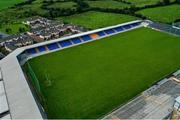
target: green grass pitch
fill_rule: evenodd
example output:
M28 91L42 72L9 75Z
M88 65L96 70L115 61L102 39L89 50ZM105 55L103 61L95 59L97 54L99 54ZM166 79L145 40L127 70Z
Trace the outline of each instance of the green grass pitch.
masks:
M141 28L134 30L109 37L85 44L49 54L37 57L29 61L39 81L46 105L45 107L49 118L100 118L119 106L136 96L166 75L180 67L180 38L146 28Z

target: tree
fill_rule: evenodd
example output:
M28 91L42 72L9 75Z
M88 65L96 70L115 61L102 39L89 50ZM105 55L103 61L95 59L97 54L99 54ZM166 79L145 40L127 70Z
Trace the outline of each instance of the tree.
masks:
M78 4L77 9L77 11L81 12L82 11L90 7L89 6L86 2L85 2L81 0L73 0Z
M10 33L12 31L11 28L7 28L5 29L6 33Z
M180 4L180 0L176 0L176 3Z
M25 28L24 27L20 27L19 30L20 33L25 32Z
M165 5L169 5L170 4L170 0L163 0L163 2Z

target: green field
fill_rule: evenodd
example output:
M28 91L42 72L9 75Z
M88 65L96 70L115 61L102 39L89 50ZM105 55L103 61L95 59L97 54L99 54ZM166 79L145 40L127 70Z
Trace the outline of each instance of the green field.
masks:
M30 13L31 15L32 13L36 15L36 14L41 15L47 14L48 11L43 9L41 9L42 0L37 0L35 1L30 4L21 6L21 7L5 9L5 10L0 11L0 30L1 32L5 32L6 27L7 28L11 28L13 30L9 33L12 34L17 34L20 26L21 27L22 27L26 29L27 30L29 29L24 25L21 23L24 21L29 17L31 17ZM3 0L5 1L7 0Z
M146 28L140 28L135 30L123 33L85 44L53 53L41 56L30 60L30 63L40 83L41 90L43 94L45 103L45 107L49 118L99 118L131 99L174 70L179 69L180 65L180 50L179 52L180 44L180 38Z
M41 8L43 0L37 0L31 3L32 4L24 5L23 8L22 6L20 10L24 11L22 12L28 11L28 10L37 14L38 15L43 15L48 14L48 10L43 9Z
M11 7L16 4L19 3L26 1L24 0L0 0L0 10L5 9L9 7Z
M95 1L87 1L87 3L88 3L90 7L97 8L103 8L108 9L106 8L113 9L117 9L128 8L129 6L129 5L124 3L112 0L99 0Z
M163 0L124 0L126 1L131 3L131 4L136 6L137 7L143 7L149 5L154 5L158 3L159 2L163 2ZM176 0L170 0L170 2L174 2Z
M22 28L24 29L24 32L30 30L28 29L30 28L25 25L21 23L11 23L13 24L8 24L0 26L0 32L6 33L9 34L15 34L20 33L19 29ZM6 29L10 29L9 33L8 31L7 33Z
M2 20L2 22L5 22L6 20L6 23L10 23L16 21L14 22L19 21L23 20L21 19L26 19L27 17L31 17L30 13L31 15L32 13L36 15L33 16L38 15L44 15L48 13L48 11L44 9L41 8L42 4L42 1L44 0L35 0L37 1L33 1L31 4L27 4L19 7L13 8L8 9L0 11L0 25Z
M171 6L160 7L145 9L137 12L138 14L142 14L142 15L147 17L152 20L160 22L168 23L172 23L173 22L177 19L180 19L180 5L169 5Z
M86 28L95 29L109 26L118 24L134 20L138 19L132 16L120 14L110 13L99 12L91 11L89 12L87 12L83 13L70 16L65 17L61 17L57 19L59 20L63 20L65 22L74 24L86 27Z
M134 5L138 7L142 7L146 5L152 5L156 4L161 0L124 0L131 3L133 4L131 5Z
M67 9L76 9L77 4L74 2L57 2L59 3L55 3L53 4L48 6L48 8L54 8Z

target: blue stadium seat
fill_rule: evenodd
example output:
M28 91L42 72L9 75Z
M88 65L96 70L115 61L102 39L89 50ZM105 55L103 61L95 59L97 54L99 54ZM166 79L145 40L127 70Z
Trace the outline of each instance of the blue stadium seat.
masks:
M88 35L86 35L81 37L83 40L84 41L88 41L93 39Z
M36 48L30 48L32 49L28 49L27 52L30 54L36 54L37 53L35 49Z
M48 44L47 46L49 50L53 50L58 48L60 47L56 44L58 43L51 43L53 44Z
M135 27L141 24L139 23L141 22L135 22L137 23L132 23L131 26Z
M118 28L113 28L118 32L123 31L123 28L121 27L116 27Z
M105 33L102 31L95 33L97 34L101 37L105 36Z
M74 38L70 40L75 44L81 43L81 42L80 38Z
M103 31L108 34L112 34L116 32L112 29L108 29L108 30Z
M126 29L130 29L132 27L129 25L123 25L125 26L121 26Z
M38 48L39 52L43 52L47 50L46 49L45 46L41 46L39 47Z
M72 45L72 43L68 40L64 40L66 41L60 41L59 43L62 47L66 47Z

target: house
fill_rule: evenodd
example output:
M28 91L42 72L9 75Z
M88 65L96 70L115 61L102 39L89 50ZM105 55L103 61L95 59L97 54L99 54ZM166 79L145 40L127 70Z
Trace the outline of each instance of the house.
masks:
M7 50L10 52L16 49L16 48L24 46L33 44L34 42L34 41L28 34L24 33L23 34L8 36L10 37L5 38L3 43L2 43L6 49Z

